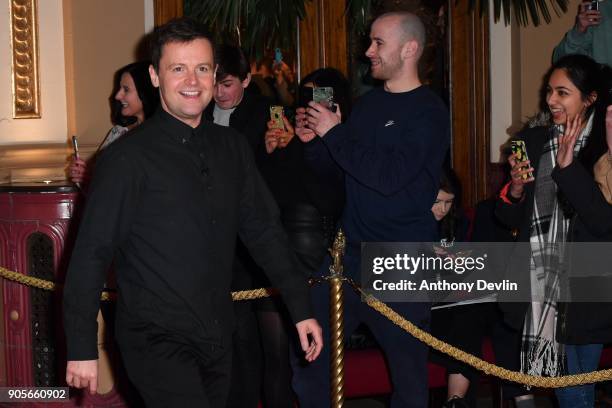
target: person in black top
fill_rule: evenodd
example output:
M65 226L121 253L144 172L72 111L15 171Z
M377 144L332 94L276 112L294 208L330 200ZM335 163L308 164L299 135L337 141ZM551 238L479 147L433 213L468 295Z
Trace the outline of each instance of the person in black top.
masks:
M258 168L265 157L264 139L270 104L266 97L248 92L251 77L249 63L239 46L219 45L215 51L217 65L216 81L214 95L214 103L209 104L204 113L206 118L221 126L228 126L240 132L247 140L252 150ZM254 308L257 301L234 302L234 310L236 318L236 329L234 333L231 384L226 408L256 408L260 400L261 379L268 375L268 371L263 372L262 357L262 344L257 319ZM243 243L239 240L236 246L236 254L233 266L231 287L232 291L247 290L264 286L255 279L262 273Z
M183 406L220 407L224 405L229 387L233 310L229 291L235 243L238 234L284 296L309 362L317 359L323 345L320 326L311 316L305 279L294 272L294 262L278 217L278 211L255 166L248 144L234 131L201 120L202 112L212 98L214 79L214 58L212 42L200 25L184 17L158 27L153 36L151 80L160 89L161 109L149 120L104 151L99 159L66 279L64 293L64 321L67 343L66 381L71 386L97 391L96 318L105 271L114 257L119 291L117 311L116 336L129 377L141 393L148 406Z
M521 368L525 373L542 375L577 374L596 370L603 345L612 342L612 305L608 300L609 277L599 275L595 260L602 261L599 256L584 256L576 248L581 242L602 243L612 241L612 198L606 198L606 172L600 173L610 161L610 151L606 137L605 119L610 91L610 67L601 65L585 55L568 55L553 64L545 76L543 99L551 115L551 123L521 131L515 139L524 141L529 157L527 161L513 153L507 160L512 167L510 179L501 191L496 206L496 216L506 226L518 229L517 241L530 243L530 257L512 257L517 261L510 265L512 271L524 271L524 275L534 283L529 286L532 302L523 306L523 320L515 319L522 331ZM555 392L560 408L593 406L595 398L594 384L559 388ZM605 301L597 302L601 290ZM567 290L573 297L567 300ZM574 296L587 295L587 299ZM544 290L553 287L561 290Z
M331 177L319 174L318 170L309 166L304 157L304 144L295 136L294 129L287 116L283 115L284 129L274 128L272 121L268 122L268 129L265 135L266 158L261 162L262 176L267 183L281 210L281 221L289 237L291 245L304 272L310 276L316 274L318 268L325 258L332 243L335 225L344 203L344 195L343 174L339 171ZM293 394L291 386L291 376L290 357L294 357L294 353L290 352L291 339L284 307L276 302L265 299L258 303L258 318L264 353L265 368L264 377L264 393L266 408L293 408ZM333 87L334 98L341 111L348 113L350 109L350 85L342 73L332 68L325 68L313 71L302 79L299 90L300 95L311 94L314 86ZM300 364L295 357L293 363Z
M214 103L209 104L204 112L205 118L223 126L229 126L237 130L245 136L255 156L256 163L259 165L262 158L265 154L264 143L264 134L267 128L266 123L269 118L270 99L252 92L251 75L249 71L250 67L247 58L239 47L227 45L219 45L215 51L216 60L218 65L214 95Z

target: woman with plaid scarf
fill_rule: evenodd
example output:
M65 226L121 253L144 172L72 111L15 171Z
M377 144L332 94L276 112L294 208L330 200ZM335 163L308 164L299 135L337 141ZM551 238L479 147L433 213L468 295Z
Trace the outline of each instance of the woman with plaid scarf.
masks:
M532 302L528 305L524 316L521 361L522 370L530 374L552 376L592 371L597 368L603 344L612 341L612 303L559 303L561 283L565 273L575 268L589 268L589 265L571 263L562 255L565 242L612 242L612 198L609 193L610 169L612 146L612 129L606 138L606 108L609 104L610 69L585 56L571 55L558 60L546 74L546 103L551 115L552 122L549 126L532 128L519 133L518 139L524 141L531 161L519 162L514 154L510 156L511 180L501 192L496 211L498 218L507 225L519 231L518 241L530 242L531 252L529 266ZM559 389L556 393L560 407L592 407L594 403L594 385Z

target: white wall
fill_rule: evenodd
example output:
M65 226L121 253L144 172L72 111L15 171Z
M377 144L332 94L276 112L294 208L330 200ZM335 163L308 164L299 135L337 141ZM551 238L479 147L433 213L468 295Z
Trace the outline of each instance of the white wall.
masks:
M0 139L0 145L38 143L65 143L67 136L67 121L63 31L62 0L41 0L37 1L39 19L38 30L39 62L40 109L41 119L12 119L12 79L11 62L12 56L10 36L10 24L9 1L4 1L0 11L0 72Z
M500 147L508 138L507 129L512 125L513 119L513 97L518 96L513 94L513 90L518 84L514 83L515 79L512 74L512 49L513 45L512 36L512 25L505 26L502 18L496 24L493 20L493 13L490 13L490 84L491 100L490 159L491 162L498 162L500 158Z
M145 24L144 27L145 33L149 33L153 30L154 26L154 0L144 0L144 11L145 15L144 20Z
M532 25L520 28L520 41L521 79L522 97L521 95L521 119L524 120L538 112L539 92L544 75L552 63L552 53L555 47L561 40L567 31L574 25L578 7L582 0L568 0L568 12L559 17L551 11L552 24L542 24L536 28Z

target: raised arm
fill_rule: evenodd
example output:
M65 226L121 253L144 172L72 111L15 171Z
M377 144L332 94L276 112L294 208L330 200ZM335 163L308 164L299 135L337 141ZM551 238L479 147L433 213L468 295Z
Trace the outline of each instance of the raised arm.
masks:
M569 30L561 41L553 51L553 63L566 55L577 54L592 56L592 45L593 39L592 32L587 28L601 24L601 15L599 11L588 9L590 2L583 2L579 7L575 26Z
M405 188L414 180L423 176L432 158L439 156L438 151L447 147L449 139L449 131L448 114L442 110L426 114L414 115L416 119L408 123L396 125L402 126L400 137L395 137L392 142L382 146L375 146L369 145L354 137L358 130L356 120L350 120L345 124L338 125L329 130L323 139L332 157L344 171L366 186L385 195L391 195Z

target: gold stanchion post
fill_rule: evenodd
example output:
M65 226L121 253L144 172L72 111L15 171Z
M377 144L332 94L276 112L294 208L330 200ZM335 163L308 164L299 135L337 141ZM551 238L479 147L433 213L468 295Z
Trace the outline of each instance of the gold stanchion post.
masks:
M344 349L343 298L343 271L342 258L345 252L346 240L343 232L340 228L334 240L333 246L330 250L333 262L330 266L330 313L331 351L331 408L342 408L344 400Z

